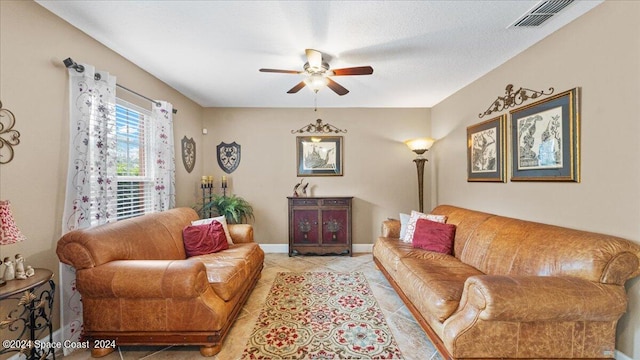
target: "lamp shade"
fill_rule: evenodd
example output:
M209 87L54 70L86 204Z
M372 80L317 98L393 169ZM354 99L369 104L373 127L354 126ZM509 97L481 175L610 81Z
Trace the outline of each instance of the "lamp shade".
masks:
M433 144L434 140L430 138L416 138L418 139L413 139L405 141L405 143L409 148L410 149L418 154L421 154L428 150Z
M7 200L0 200L0 245L4 245L13 244L22 241L26 240L26 238L21 232L17 226L14 219L11 211L10 202Z

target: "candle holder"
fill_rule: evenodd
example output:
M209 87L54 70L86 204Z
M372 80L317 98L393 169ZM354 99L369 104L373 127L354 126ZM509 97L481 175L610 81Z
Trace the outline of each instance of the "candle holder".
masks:
M212 217L212 211L211 207L205 206L212 201L213 195L213 176L203 176L202 181L200 186L202 191L202 202L203 206L202 211L202 218L208 218Z
M223 191L223 197L226 197L226 190L228 185L227 182L226 176L223 176L222 179L221 183L221 187Z

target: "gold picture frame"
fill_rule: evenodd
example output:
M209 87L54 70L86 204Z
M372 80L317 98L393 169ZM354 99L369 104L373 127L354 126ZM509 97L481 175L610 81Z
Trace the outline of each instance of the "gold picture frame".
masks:
M580 88L575 88L537 102L511 111L512 181L557 181L580 182Z

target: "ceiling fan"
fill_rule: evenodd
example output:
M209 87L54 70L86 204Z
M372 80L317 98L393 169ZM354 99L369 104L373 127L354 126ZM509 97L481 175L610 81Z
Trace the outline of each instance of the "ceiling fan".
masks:
M337 94L341 96L346 94L350 91L330 78L332 76L361 75L369 75L373 73L373 68L369 66L353 67L330 70L329 64L322 59L322 53L313 49L306 49L305 52L307 57L307 61L304 65L302 71L290 70L269 69L263 68L259 69L260 72L282 73L289 74L306 74L306 78L288 91L289 94L297 93L302 87L309 86L315 93L324 86L327 86Z

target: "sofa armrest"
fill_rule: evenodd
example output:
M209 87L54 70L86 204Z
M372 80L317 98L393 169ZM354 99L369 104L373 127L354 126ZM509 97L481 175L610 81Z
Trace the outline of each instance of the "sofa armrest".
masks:
M196 298L206 291L209 286L205 267L203 263L199 261L185 260L126 260L112 261L93 268L77 271L77 285L80 295L95 298L184 298Z
M384 237L395 238L399 238L400 236L400 232L401 224L399 220L395 219L388 219L382 222L381 236Z
M229 232L234 243L249 243L254 241L253 236L253 229L252 225L246 224L229 224L228 226Z
M467 279L458 311L466 307L476 307L479 319L489 321L517 321L521 322L536 321L616 321L626 311L627 301L624 287L617 285L612 285L597 283L573 277L511 276L487 275L471 276Z

